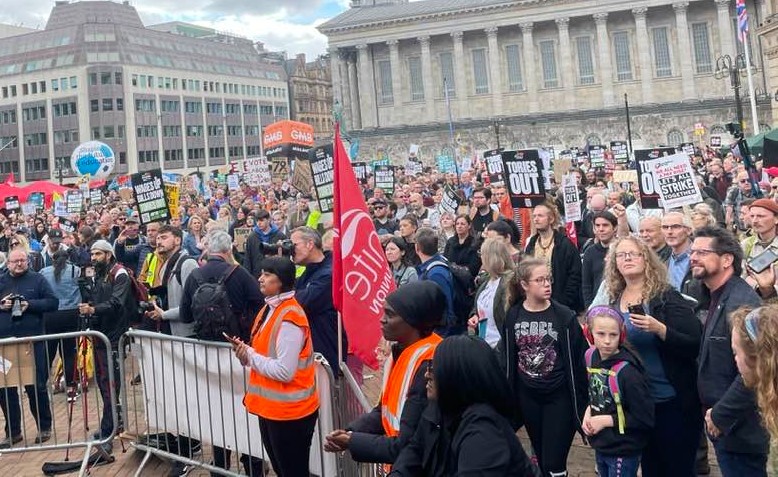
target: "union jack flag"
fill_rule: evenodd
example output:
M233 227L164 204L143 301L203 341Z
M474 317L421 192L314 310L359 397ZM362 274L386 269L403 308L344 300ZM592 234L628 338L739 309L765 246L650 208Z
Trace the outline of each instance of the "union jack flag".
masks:
M748 15L746 9L745 0L736 0L736 9L738 29L738 37L741 42L745 43L748 30Z

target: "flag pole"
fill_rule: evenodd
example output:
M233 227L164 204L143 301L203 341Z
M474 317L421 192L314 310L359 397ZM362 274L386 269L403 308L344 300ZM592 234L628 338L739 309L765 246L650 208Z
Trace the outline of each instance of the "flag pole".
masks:
M749 31L747 30L743 32L743 41L745 56L748 86L749 88L749 96L753 126L752 127L754 136L755 135L759 134L759 126L756 103L756 98L754 88L752 71L751 66L749 42Z
M458 186L460 183L460 173L458 164L457 159L457 150L454 135L454 130L452 113L451 108L450 99L447 82L447 78L443 77L443 81L444 95L446 103L449 124L449 128L450 140L451 144L457 184Z

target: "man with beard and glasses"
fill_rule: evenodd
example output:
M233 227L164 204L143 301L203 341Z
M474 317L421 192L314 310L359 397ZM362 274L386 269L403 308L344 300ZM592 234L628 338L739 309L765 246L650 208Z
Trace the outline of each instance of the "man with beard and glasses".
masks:
M138 304L133 294L130 277L126 269L117 263L114 254L113 247L106 240L98 240L91 246L91 258L95 273L91 280L91 296L82 297L83 302L79 306L79 313L89 318L91 328L106 335L110 342L111 349L107 350L102 340L93 340L95 368L95 376L103 403L102 417L99 431L94 435L95 439L104 439L121 430L121 413L119 409L119 396L122 378L119 372L118 347L121 336L127 331L130 321L138 314ZM112 366L114 377L113 401L111 397L111 390L109 386L108 366ZM113 429L112 408L116 405L119 418L119 429ZM108 443L103 447L106 452L112 452L112 444Z
M713 443L718 462L724 476L766 476L766 468L769 445L769 439L763 427L753 392L745 386L737 368L731 345L730 313L743 306L758 307L762 301L750 285L741 277L743 253L733 233L720 228L707 226L697 230L690 250L692 274L694 278L702 281L705 291L710 293L710 304L705 318L703 337L698 362L698 389L705 414L705 426L708 436Z

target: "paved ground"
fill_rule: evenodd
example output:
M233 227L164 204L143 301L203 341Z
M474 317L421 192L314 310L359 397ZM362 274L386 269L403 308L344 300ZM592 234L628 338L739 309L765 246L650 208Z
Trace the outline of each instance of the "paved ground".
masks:
M41 467L44 462L54 460L63 460L66 454L62 449L54 451L40 451L0 455L0 462L4 475L19 476L27 476L42 475ZM116 441L113 454L116 459L114 463L93 469L92 476L133 476L140 465L143 455L130 446L127 442ZM73 413L73 440L83 440L87 433L84 429L84 419L85 415L91 431L97 429L97 410L100 405L96 387L92 387L87 394L87 400L79 399ZM570 453L570 476L595 477L593 454L591 449L582 445L578 438ZM64 394L54 394L55 427L54 438L48 444L56 443L61 444L67 442L68 405ZM148 476L166 475L170 466L168 462L152 456L141 475ZM380 378L367 370L363 388L366 395L373 400L377 398L380 385ZM35 436L35 428L25 396L22 403L23 412L26 416L24 426L27 431L27 442L32 442ZM140 386L129 386L130 419L143 411L132 404L134 396L140 396ZM77 449L70 452L70 460L80 460L83 455L83 449ZM714 461L712 477L720 476ZM205 476L209 473L201 471L189 474L195 476ZM205 461L210 461L209 449L205 449L207 454L201 457ZM525 448L529 447L525 436L522 432ZM85 401L87 409L85 413L83 407Z

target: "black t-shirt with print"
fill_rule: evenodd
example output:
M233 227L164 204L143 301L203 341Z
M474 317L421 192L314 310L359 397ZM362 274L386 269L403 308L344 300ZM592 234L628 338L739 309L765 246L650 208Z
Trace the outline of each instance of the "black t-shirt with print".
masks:
M522 307L519 312L517 321L514 326L514 338L516 345L518 361L517 366L518 371L517 375L521 385L539 393L549 393L555 391L564 384L564 368L559 347L558 332L553 326L554 316L551 308L538 312L531 312Z

